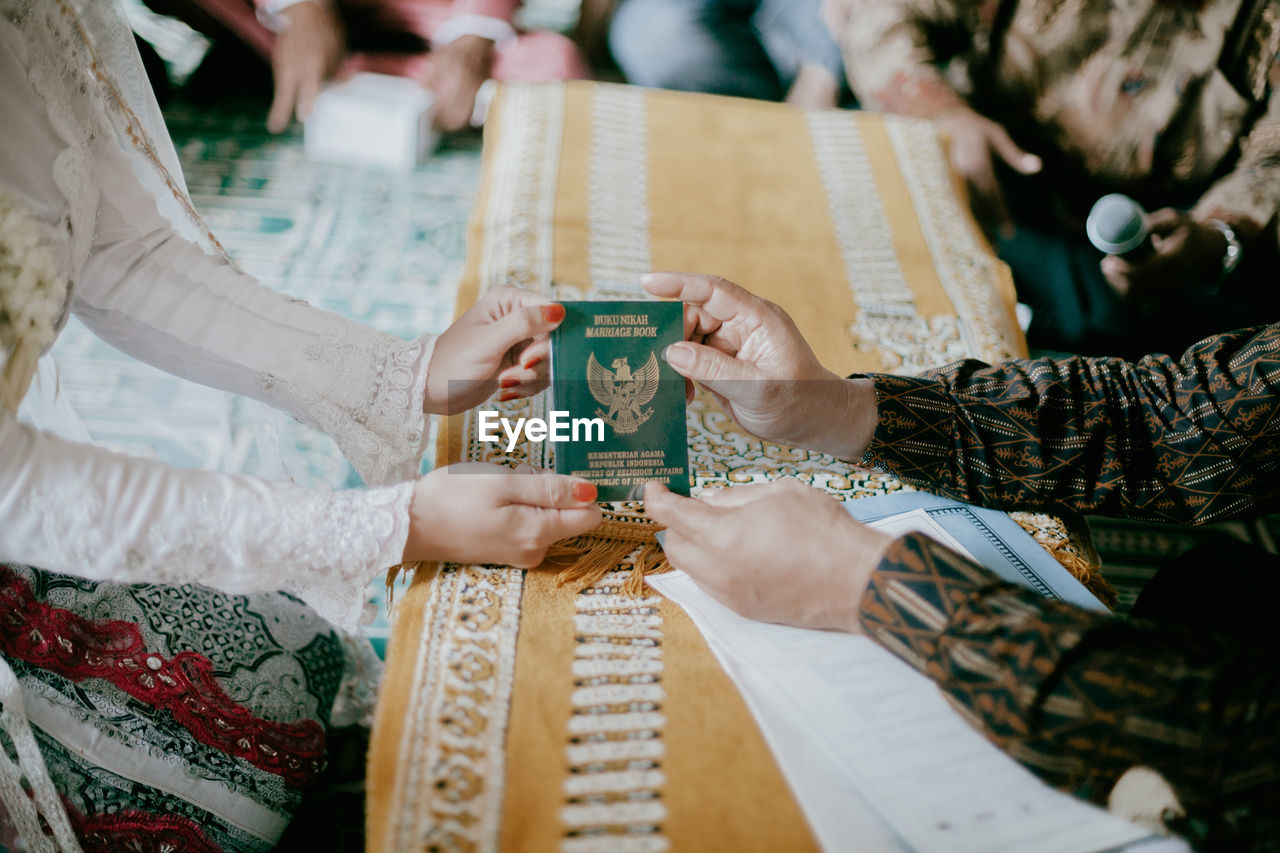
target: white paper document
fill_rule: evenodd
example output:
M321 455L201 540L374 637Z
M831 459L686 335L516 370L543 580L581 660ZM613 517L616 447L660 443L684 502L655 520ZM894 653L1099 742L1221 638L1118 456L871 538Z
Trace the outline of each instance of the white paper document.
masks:
M766 624L742 618L706 595L682 571L647 577L649 583L686 610L747 702L823 849L830 851L922 851L926 853L1092 853L1155 842L1149 831L1047 786L983 738L946 701L932 682L868 639L859 636ZM884 522L895 533L922 529L961 551L967 550L944 530L934 530L927 514ZM1160 849L1186 850L1180 842L1156 841Z

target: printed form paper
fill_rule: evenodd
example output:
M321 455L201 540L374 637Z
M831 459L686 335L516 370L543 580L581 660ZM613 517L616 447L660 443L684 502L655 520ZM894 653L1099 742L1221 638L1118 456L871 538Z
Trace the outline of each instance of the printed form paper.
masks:
M1148 831L1047 786L978 734L946 701L932 682L865 637L762 623L740 617L704 593L682 571L647 577L648 582L686 611L744 697L824 850L919 851L927 853L1093 853L1106 850L1187 851L1181 842L1154 838ZM912 510L874 523L896 534L918 529L965 553L966 549L926 513Z

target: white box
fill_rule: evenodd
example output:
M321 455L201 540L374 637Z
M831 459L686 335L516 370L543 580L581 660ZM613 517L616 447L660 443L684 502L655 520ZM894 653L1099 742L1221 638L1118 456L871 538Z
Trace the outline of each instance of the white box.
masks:
M384 167L408 171L426 159L435 148L439 137L433 126L433 94L412 79L364 72L327 88L318 95L304 129L305 154L312 160Z

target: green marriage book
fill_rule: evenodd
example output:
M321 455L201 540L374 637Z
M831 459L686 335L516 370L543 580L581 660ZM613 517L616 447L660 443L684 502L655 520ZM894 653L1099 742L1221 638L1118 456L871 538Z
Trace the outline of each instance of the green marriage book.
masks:
M565 301L566 317L551 336L552 411L563 412L576 423L569 440L554 445L556 472L580 477L597 484L600 501L638 500L645 482L659 481L678 494L688 495L690 489L684 381L660 356L668 345L683 340L683 304L678 302L619 301ZM580 419L590 420L582 432L576 427Z

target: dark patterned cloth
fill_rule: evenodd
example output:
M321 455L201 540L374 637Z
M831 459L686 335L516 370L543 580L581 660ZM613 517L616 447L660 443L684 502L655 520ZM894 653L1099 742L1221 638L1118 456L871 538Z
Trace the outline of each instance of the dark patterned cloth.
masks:
M917 534L895 541L872 576L860 613L868 634L937 683L955 706L990 739L1052 785L1104 804L1119 778L1136 766L1153 768L1169 783L1187 816L1168 825L1205 849L1280 849L1280 671L1269 649L1232 637L1166 624L1124 620L1075 608L1001 582L993 574ZM1216 336L1189 350L1180 361L1152 356L1136 364L1107 359L1031 360L993 367L965 361L916 378L875 376L880 423L867 458L910 482L959 499L1008 508L1057 508L1192 523L1208 522L1276 509L1280 487L1280 324ZM1205 565L1205 583L1212 583L1212 566Z
M85 850L269 851L275 848L307 789L326 764L326 728L345 667L346 651L334 630L306 604L284 593L234 595L203 587L95 582L24 567L0 565L0 650L22 684L25 705L49 773ZM13 843L14 831L0 808L0 850Z

